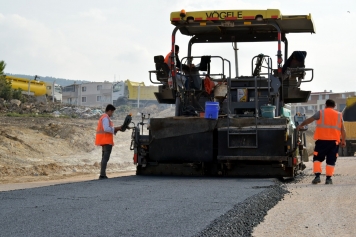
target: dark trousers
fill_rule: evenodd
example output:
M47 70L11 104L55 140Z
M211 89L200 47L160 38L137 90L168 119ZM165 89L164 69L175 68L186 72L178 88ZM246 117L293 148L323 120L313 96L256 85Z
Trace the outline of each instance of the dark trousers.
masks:
M339 147L338 143L335 142L337 141L325 140L317 140L315 143L315 145L313 161L316 161L323 162L325 159L326 156L326 164L328 165L335 166L336 161Z
M102 154L101 167L100 176L106 176L106 170L107 164L110 158L110 156L112 149L112 145L103 145L102 148Z

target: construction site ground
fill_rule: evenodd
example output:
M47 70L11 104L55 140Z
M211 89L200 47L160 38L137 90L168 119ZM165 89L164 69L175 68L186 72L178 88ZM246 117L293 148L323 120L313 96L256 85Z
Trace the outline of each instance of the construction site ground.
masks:
M100 167L101 152L100 147L94 147L94 138L97 119L89 119L15 117L0 116L0 191L29 188L64 183L97 179ZM326 176L322 175L322 183L317 185L310 184L313 178L312 169L312 162L308 161L303 175L296 179L289 182L285 182L282 186L289 191L279 203L269 210L263 221L253 229L253 236L354 236L356 229L354 223L356 200L356 173L356 157L339 157L337 163L333 185L324 185ZM108 167L108 177L134 176L134 167L132 163L133 152L129 149L131 138L131 130L117 134L115 138L116 143ZM122 124L123 118L114 120L114 124L118 126ZM308 137L310 147L314 148L310 133ZM136 122L140 121L139 115L133 119Z
M8 117L4 116L0 118L0 183L17 183L54 180L91 174L95 175L99 173L101 157L101 147L94 146L95 134L97 123L96 119L47 118L21 117ZM131 130L117 133L115 137L115 145L107 169L108 173L123 171L134 170L132 159L134 153L129 149L131 140ZM114 119L114 123L117 127L123 123L123 119L117 120Z
M312 162L308 162L303 178L297 181L285 184L289 193L285 195L283 200L278 203L275 207L269 210L264 221L254 229L253 236L272 236L270 237L299 236L355 236L356 228L354 221L356 214L355 205L356 207L356 176L355 172L356 168L356 157L339 157L336 164L335 174L333 178L333 185L325 185L325 162L323 165L323 173L321 177L321 183L316 185L311 183L314 177L312 173Z
M95 136L98 119L94 118L84 119L72 118L68 116L62 117L44 116L46 117L29 117L25 116L15 117L4 113L0 115L0 184L11 183L18 183L55 180L85 175L99 175L101 156L101 147L95 146ZM131 138L131 129L124 132L118 132L114 138L115 144L108 164L107 171L110 174L125 171L133 171L135 168L133 164L133 151L130 150ZM143 113L151 112L151 117L167 117L174 115L174 108L168 108L164 110L157 110L156 106L143 108ZM123 124L126 114L120 113L119 115L115 114L113 118L114 126L119 126ZM136 124L142 121L141 115L135 110L132 111L132 121ZM147 128L143 130L147 133Z

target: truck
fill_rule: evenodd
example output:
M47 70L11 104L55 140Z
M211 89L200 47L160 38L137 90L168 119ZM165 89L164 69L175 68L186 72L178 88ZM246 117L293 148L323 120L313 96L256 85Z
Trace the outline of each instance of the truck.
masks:
M350 97L346 98L346 105L342 112L344 124L344 126L346 133L346 147L339 147L339 156L354 156L354 155L356 151L356 97Z
M46 95L48 99L54 101L58 102L62 102L62 88L59 84L53 83L45 82L46 86Z
M6 79L11 82L12 88L14 89L18 89L22 90L22 93L28 95L34 96L38 98L41 97L45 97L51 100L60 101L62 101L62 90L60 85L37 80L39 77L36 75L33 80L6 75ZM53 88L53 84L54 86L54 91ZM53 99L53 95L54 93L54 97Z
M305 168L304 162L309 160L306 148L305 129L296 130L296 125L304 120L305 116L292 116L290 103L307 102L311 92L301 90L301 84L311 82L314 77L314 70L305 66L306 51L295 51L289 55L288 41L287 36L291 34L316 33L311 15L282 15L279 9L268 9L266 10L248 10L178 11L170 13L170 22L174 28L171 35L171 65L164 63L164 55L154 56L155 70L149 71L150 81L159 85L155 96L160 104L175 104L175 117L151 118L142 115L142 121L133 126L131 147L137 175L176 175L201 176L205 175L269 177L295 177ZM276 49L276 60L264 53L250 56L250 76L239 76L237 45L241 48L245 42L251 44L262 42L275 42L271 48ZM196 44L230 44L236 62L232 62L224 55L196 55L193 50ZM175 58L176 33L189 37L187 56L181 58L182 62L191 68L183 71L181 66L177 74ZM179 83L183 74L186 79L186 83ZM232 77L232 68L235 68L236 75ZM204 49L210 48L204 45Z
M144 82L136 82L127 80L125 81L113 82L113 97L114 99L113 104L116 106L124 105L128 105L134 107L145 107L154 104L159 105L154 94L156 92L158 92L158 86L146 86Z
M37 80L37 76L32 80L27 79L23 78L14 77L12 76L6 75L6 80L10 81L13 89L18 89L22 90L22 93L25 94L32 95L37 97L46 95L46 86L45 82Z

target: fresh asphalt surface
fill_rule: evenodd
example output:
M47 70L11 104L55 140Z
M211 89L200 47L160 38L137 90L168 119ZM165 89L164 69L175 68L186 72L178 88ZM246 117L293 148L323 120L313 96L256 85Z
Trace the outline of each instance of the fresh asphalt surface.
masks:
M12 191L0 192L0 236L192 236L200 232L214 220L233 208L233 206L264 190L269 186L275 184L273 179L245 179L239 178L183 177L135 176L128 176L102 180L97 180Z

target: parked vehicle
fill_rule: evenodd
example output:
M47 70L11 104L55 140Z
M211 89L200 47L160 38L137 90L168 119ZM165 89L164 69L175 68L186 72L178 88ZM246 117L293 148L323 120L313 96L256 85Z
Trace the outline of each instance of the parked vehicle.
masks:
M346 147L340 147L339 150L339 156L354 156L354 155L356 151L356 97L348 97L346 100L346 106L342 112L343 116L344 123L344 127L346 131Z
M114 99L113 104L116 106L124 105L128 105L134 107L144 107L148 106L152 104L158 104L158 103L154 94L156 92L158 92L158 86L146 86L144 82L135 82L128 80L124 81L120 81L113 84L113 97Z

